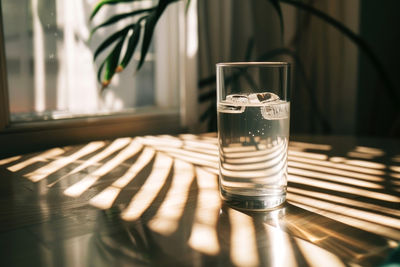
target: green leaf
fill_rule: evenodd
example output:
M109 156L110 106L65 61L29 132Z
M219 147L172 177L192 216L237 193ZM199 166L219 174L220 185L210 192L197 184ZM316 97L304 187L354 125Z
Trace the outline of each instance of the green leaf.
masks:
M109 37L102 43L100 45L96 50L94 54L94 61L100 53L114 42L118 39L127 34L130 29L135 25L133 24L131 24L113 34Z
M139 21L135 26L134 26L132 35L130 36L125 54L120 64L120 65L124 70L126 67L129 63L133 55L138 43L141 31L141 26Z
M284 25L282 12L281 7L279 1L280 0L268 0L273 6L275 9L279 17L280 22L281 36L281 40L283 44L284 29Z
M165 10L168 5L174 2L179 1L177 0L160 0L157 7L155 11L154 11L146 18L145 25L144 34L142 44L141 56L137 67L138 71L142 66L145 60L148 50L150 46L154 30L157 22Z
M106 62L105 59L101 64L98 70L97 77L98 82L101 84L102 82L101 76L104 66Z
M157 13L153 13L148 17L146 19L145 25L144 34L142 42L141 56L137 67L137 70L139 70L143 64L149 48L156 23L158 19L157 17Z
M124 38L121 38L107 58L106 57L105 64L105 73L104 71L103 85L105 82L105 88L111 80L116 71L116 69L118 65L120 55L124 41Z
M91 21L98 12L104 5L114 5L120 3L133 2L138 0L102 0L95 6L90 16L90 19Z
M187 2L185 7L185 11L187 14L191 1L191 0L187 0Z
M131 12L121 14L117 15L114 16L109 19L101 24L93 28L91 32L91 35L100 28L103 27L107 26L125 18L132 17L133 17L139 14L147 12L150 12L156 9L154 8L149 8L147 9L142 9Z
M370 47L364 40L343 24L330 16L313 7L303 3L299 1L291 0L280 0L281 2L289 4L304 10L328 23L330 25L334 27L342 33L359 47L371 61L376 70L378 74L381 78L388 95L393 102L396 107L400 101L400 97L397 93L395 88L383 66L383 65L376 55Z

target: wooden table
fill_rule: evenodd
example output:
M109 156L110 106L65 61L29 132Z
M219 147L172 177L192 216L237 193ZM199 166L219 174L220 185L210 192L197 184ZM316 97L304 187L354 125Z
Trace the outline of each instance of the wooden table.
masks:
M0 246L0 266L231 266L374 266L395 261L399 257L400 223L400 142L393 140L365 140L348 137L293 137L289 149L289 175L288 202L282 208L269 212L244 212L233 209L221 202L218 191L218 159L217 142L214 135L185 135L176 136L149 136L92 142L78 146L58 147L45 151L0 160Z

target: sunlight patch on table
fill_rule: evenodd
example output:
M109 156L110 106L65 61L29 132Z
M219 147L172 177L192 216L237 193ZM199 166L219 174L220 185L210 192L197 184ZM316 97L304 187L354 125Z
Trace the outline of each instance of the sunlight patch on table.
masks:
M122 219L127 221L131 221L139 219L142 214L148 209L159 193L162 189L172 168L173 160L172 158L166 155L161 153L157 153L153 167L151 172L149 176L146 181L132 199L128 205L125 209L121 214Z
M351 151L347 153L347 156L350 157L357 158L368 159L370 160L375 158L375 155L374 155L363 153L352 151Z
M114 187L110 186L111 187L108 187L91 199L90 198L89 204L98 208L102 209L106 209L111 208L112 205L119 194L121 190L121 188Z
M321 150L328 151L332 149L332 147L331 145L321 144L310 143L304 142L290 141L289 145L294 147L298 147L304 149L308 149Z
M360 219L352 217L347 216L344 214L336 213L332 211L324 210L319 209L319 207L312 206L304 204L305 203L296 202L293 200L289 199L289 201L297 206L309 211L316 213L345 224L350 225L356 228L382 236L389 238L394 239L400 240L400 231L395 229L378 224L374 222L370 222Z
M183 214L186 202L189 196L190 186L194 179L194 170L193 166L189 163L179 160L175 160L174 165L174 175L172 179L172 183L171 187L168 192L166 197L161 206L154 217L150 220L148 224L150 228L154 231L164 235L169 235L177 230L179 221Z
M400 173L400 166L389 166L389 168L390 170L395 172Z
M395 162L399 162L400 164L400 155L397 155L391 158L391 160Z
M312 267L318 267L322 266L327 267L337 267L346 266L338 257L328 251L313 244L304 240L295 237L295 241L305 259L306 259L308 265Z
M304 204L309 206L313 206L320 209L328 211L333 210L337 213L371 222L383 225L397 229L400 229L400 219L367 211L361 210L354 208L342 205L335 203L335 204L325 201L320 200L313 198L303 196L292 193L288 197L289 200Z
M14 172L22 170L24 168L28 167L28 166L38 162L44 162L48 161L52 158L60 155L64 153L64 149L58 148L54 148L49 150L48 150L38 155L23 161L7 168L10 171Z
M396 216L400 216L400 211L397 209L388 208L383 206L353 199L348 198L320 192L302 189L294 187L288 187L288 191L289 193L288 198L291 198L291 192L296 194L310 197L337 203L342 204L349 205L356 208L367 209L373 211L377 211L385 213L389 215Z
M379 163L379 169L378 169L370 167L375 165L373 162L362 161L364 166L363 167L361 161L353 162L344 158L338 157L334 157L327 160L318 160L305 158L294 156L288 156L289 160L304 163L315 165L315 168L324 167L331 169L325 169L329 172L334 171L338 171L344 175L350 174L353 176L360 176L362 179L373 180L377 178L373 176L372 177L367 174L374 175L383 175L386 173L382 170L378 170L386 167L384 164L382 168ZM371 163L371 165L367 167L365 163ZM360 162L360 164L355 163Z
M191 235L189 241L189 246L198 251L205 254L210 255L216 255L219 253L220 249L218 242L217 235L212 227L199 223L193 223Z
M333 182L322 181L306 177L302 177L294 175L290 170L288 178L289 182L292 182L305 185L307 186L311 186L324 189L331 190L341 193L341 192L346 193L352 194L368 198L392 202L396 202L396 203L400 201L400 197L384 193L371 191L350 186L337 184Z
M52 183L47 186L51 187L65 178L69 176L79 172L90 166L93 166L113 153L119 150L128 144L131 140L131 138L119 138L114 141L102 151L98 153L89 159L85 161L80 165L65 175L61 177Z
M383 188L383 186L379 184L365 181L344 176L325 173L320 172L316 171L312 171L304 169L306 167L312 169L321 170L316 167L290 161L288 163L289 168L288 169L289 174L301 175L306 177L319 179L328 181L344 183L353 186L357 186L366 188L379 189Z
M8 158L7 158L0 160L0 165L5 165L12 162L19 160L22 156L16 156Z
M100 141L95 141L97 142L92 142L87 145L76 152L68 156L62 157L32 172L24 175L33 182L37 182L47 177L51 174L55 172L72 163L82 157L96 151L104 146L106 142Z
M400 173L390 173L389 175L394 178L399 179L400 179Z
M67 188L64 192L65 195L73 197L78 197L87 190L98 180L103 176L108 173L121 164L129 158L135 155L142 149L142 145L134 140L126 148L121 151L113 158L107 162L102 166L98 169L88 175L78 182Z
M294 255L291 243L287 233L280 229L279 224L279 219L274 217L274 221L273 226L266 224L265 223L265 227L270 246L271 260L271 266L296 266L296 259Z
M112 186L120 188L123 188L129 184L139 173L145 166L147 166L154 157L156 153L154 149L147 147L146 146L138 158L125 173L125 174L113 182Z
M357 166L374 169L381 169L381 170L386 168L386 166L385 164L369 161L361 160L357 160L351 159L353 160L348 159L348 161L346 158L345 163L347 164Z
M183 143L184 142L177 138L171 138L168 136L145 136L143 137L138 137L139 141L143 144L149 146L164 146L176 148L182 147Z
M249 216L233 209L228 210L230 224L231 224L230 251L230 257L235 266L258 266L259 262L255 232L252 218Z
M385 155L385 153L382 149L376 148L367 147L363 146L357 146L354 150L354 151L362 153L369 154L375 156L381 156Z
M328 158L328 156L324 154L314 153L299 151L294 151L289 148L288 153L289 156L295 156L305 158L321 160L327 160Z
M188 242L190 247L194 249L209 255L215 255L219 253L220 249L216 231L220 207L221 207L221 200L219 196L217 176L202 169L196 166L195 170L197 183L199 189L197 206L195 212L195 217L190 237Z

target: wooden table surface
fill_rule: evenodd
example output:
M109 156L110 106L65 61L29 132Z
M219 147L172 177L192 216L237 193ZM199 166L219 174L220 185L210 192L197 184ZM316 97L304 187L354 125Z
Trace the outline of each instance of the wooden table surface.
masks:
M289 178L287 202L282 208L269 212L242 212L226 206L220 199L218 191L218 158L217 141L214 135L175 135L148 136L91 142L83 145L62 147L0 160L0 266L243 266L376 266L399 262L400 252L400 140L357 139L352 137L292 137L289 149Z

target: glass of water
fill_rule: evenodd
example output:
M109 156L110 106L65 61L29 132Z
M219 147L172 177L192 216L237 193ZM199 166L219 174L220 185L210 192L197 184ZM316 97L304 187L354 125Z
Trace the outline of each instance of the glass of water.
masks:
M289 136L290 100L290 64L283 62L238 62L234 63L217 63L217 101L219 156L219 183L221 196L227 204L240 209L253 210L267 210L276 208L282 205L286 200L287 180L287 155Z

